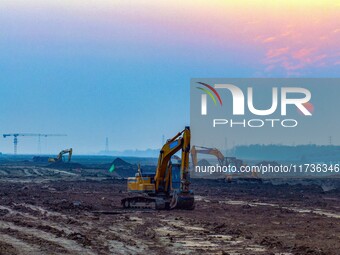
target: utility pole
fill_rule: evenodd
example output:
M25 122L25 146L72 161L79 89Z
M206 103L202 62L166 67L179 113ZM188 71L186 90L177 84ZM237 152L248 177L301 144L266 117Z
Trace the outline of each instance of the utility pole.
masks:
M41 136L38 136L38 154L41 154Z
M105 151L107 154L109 151L109 139L110 138L106 137Z
M14 136L14 142L13 140L14 146L14 155L17 155L17 150L18 140L17 136Z

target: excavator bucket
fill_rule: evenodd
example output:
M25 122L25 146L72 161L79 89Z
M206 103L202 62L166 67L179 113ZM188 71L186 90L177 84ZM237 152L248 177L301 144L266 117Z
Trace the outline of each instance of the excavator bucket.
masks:
M189 210L193 210L195 207L194 199L194 195L192 192L184 193L180 193L174 192L170 205L170 209L176 209Z

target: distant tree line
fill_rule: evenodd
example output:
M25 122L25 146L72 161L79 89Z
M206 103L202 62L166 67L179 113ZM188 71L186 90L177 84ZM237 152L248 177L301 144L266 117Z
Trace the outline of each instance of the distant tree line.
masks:
M327 145L313 145L315 144L307 145L290 146L286 145L265 145L255 144L247 146L244 145L240 146L236 146L233 150L232 154L239 158L255 159L262 160L272 160L313 161L340 161L340 146Z

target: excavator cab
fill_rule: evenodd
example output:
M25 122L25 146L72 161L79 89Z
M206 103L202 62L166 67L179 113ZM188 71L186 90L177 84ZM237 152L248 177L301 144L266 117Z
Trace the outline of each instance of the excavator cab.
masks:
M154 176L154 174L143 174L139 164L138 169L138 170L134 177L129 177L127 183L128 181L128 191L131 192L140 192L151 193L155 193L155 185L153 180Z
M171 190L179 190L180 188L181 180L180 176L181 168L181 162L180 158L173 157L171 161Z

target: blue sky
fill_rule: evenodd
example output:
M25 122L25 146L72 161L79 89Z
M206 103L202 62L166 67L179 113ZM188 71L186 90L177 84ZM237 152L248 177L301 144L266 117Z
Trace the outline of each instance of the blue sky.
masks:
M339 69L339 23L335 15L339 10L339 5L332 6L330 2L325 2L325 6L320 15L316 15L315 35L323 39L310 45L303 40L300 44L293 42L293 38L303 38L311 27L305 22L290 20L294 29L289 30L295 37L271 45L276 39L274 30L263 17L263 12L270 14L272 8L256 8L248 19L244 17L241 6L229 4L220 8L215 16L210 15L216 10L206 0L197 5L192 2L182 5L176 1L168 4L150 0L145 6L132 1L80 1L76 0L52 2L35 0L29 1L0 1L0 85L1 89L0 112L0 132L67 133L67 138L49 138L41 144L44 153L55 153L64 148L73 147L76 154L95 153L105 148L105 138L109 137L111 150L158 148L161 144L162 136L171 137L189 123L190 78L200 77L337 77ZM21 138L19 142L19 153L37 153L37 138ZM289 29L282 25L288 10L282 10L275 14L280 17L274 22L278 30ZM10 153L13 149L12 140L7 138L0 141L0 151ZM318 12L319 7L313 5L306 8L306 12ZM302 6L290 6L290 8L300 10ZM261 25L248 25L257 22Z

